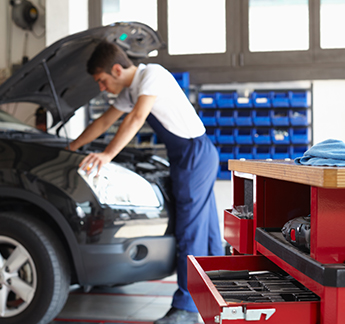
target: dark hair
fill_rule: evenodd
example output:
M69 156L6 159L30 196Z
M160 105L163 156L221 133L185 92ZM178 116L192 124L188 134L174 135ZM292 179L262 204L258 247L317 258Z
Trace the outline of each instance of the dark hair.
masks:
M111 70L114 64L120 64L123 68L127 68L133 65L133 63L128 57L124 51L117 45L113 43L106 41L101 41L96 47L93 52L87 63L87 72L92 75L97 73L104 72L111 74Z

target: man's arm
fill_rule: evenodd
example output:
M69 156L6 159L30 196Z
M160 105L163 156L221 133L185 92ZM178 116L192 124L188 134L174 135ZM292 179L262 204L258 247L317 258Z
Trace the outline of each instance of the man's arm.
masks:
M107 111L103 113L100 117L90 124L82 133L79 137L70 143L70 150L75 151L79 148L97 138L102 134L115 122L123 115L123 112L111 106Z
M100 170L103 165L111 161L132 139L144 124L146 119L150 112L154 103L156 96L151 96L143 95L138 98L138 100L133 109L124 119L121 124L115 136L102 153L92 153L87 156L80 164L83 168L89 172L96 167ZM93 166L89 167L90 163Z

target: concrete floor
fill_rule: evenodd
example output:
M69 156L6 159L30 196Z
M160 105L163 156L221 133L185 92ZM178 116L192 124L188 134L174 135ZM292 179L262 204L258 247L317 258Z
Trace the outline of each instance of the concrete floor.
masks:
M159 318L163 317L170 308L173 293L177 289L176 278L176 274L163 280L137 283L121 287L111 288L97 288L86 294L79 290L72 291L64 308L53 324L80 323L132 323L148 324Z
M112 288L96 288L85 294L79 287L72 287L68 300L63 310L51 324L68 324L77 323L81 324L94 323L101 324L105 323L132 324L149 324L159 318L163 317L170 308L173 294L177 288L177 279L175 274L162 280L136 283L124 286ZM215 185L215 193L221 230L223 234L223 210L232 207L231 194L232 189L231 181L223 180L218 180Z

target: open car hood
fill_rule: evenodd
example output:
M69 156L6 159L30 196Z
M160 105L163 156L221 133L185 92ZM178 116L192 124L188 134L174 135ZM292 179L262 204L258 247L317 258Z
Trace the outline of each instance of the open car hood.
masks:
M97 44L104 39L115 42L124 49L128 56L133 59L146 58L151 51L162 49L165 45L158 34L147 25L136 22L120 22L110 25L91 29L65 37L46 48L23 66L0 86L0 104L15 102L30 102L46 108L52 114L53 122L52 127L61 121L66 122L74 115L75 110L84 105L100 93L98 85L86 71L86 63Z

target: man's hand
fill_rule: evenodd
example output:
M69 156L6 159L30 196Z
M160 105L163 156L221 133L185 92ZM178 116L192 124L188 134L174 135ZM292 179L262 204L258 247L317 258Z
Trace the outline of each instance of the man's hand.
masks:
M108 163L112 160L112 156L104 152L100 153L92 153L87 156L83 159L79 165L87 174L91 173L93 169L97 168L97 175L98 175L102 166Z
M100 153L92 153L83 159L79 166L89 175L93 169L97 167L97 176L100 170L103 165L111 161L131 140L143 125L146 119L149 114L156 99L156 96L141 95L143 96L139 96L138 100L133 109L123 120L115 136L107 146L104 152ZM89 129L98 128L93 126L100 118L95 121ZM73 141L71 149L73 149L75 143L80 137L75 141ZM103 114L102 119L106 118L106 114ZM82 135L87 132L88 128L87 128Z

